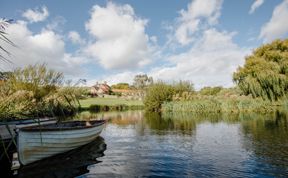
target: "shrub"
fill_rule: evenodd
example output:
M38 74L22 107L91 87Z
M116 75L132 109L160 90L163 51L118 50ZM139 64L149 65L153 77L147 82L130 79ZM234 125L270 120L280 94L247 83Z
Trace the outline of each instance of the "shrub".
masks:
M172 85L166 84L162 82L158 82L158 83L153 84L148 87L144 101L145 109L149 111L154 111L159 112L161 109L161 105L165 102L172 101L173 95L175 90L174 89Z
M21 90L29 91L33 92L34 97L36 101L40 101L46 96L56 91L58 85L59 87L62 83L64 78L63 74L50 69L50 70L45 67L47 66L43 64L41 65L30 65L23 69L18 68L14 71L5 84L9 86L9 91L14 92Z
M194 92L194 87L192 83L188 81L181 81L181 80L178 82L174 82L173 86L174 92L175 93L180 95L184 95L182 94L186 95L184 94L185 92L187 96L187 93L191 93Z
M25 117L35 117L48 116L73 114L77 111L77 107L78 103L77 96L80 93L77 87L62 87L62 85L64 78L63 74L55 71L47 69L45 65L31 65L23 69L17 69L13 72L6 78L5 82L0 85L0 119L20 118Z

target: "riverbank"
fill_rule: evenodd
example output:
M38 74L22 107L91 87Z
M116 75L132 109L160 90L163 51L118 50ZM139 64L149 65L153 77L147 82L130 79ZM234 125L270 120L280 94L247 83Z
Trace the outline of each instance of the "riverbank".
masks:
M162 104L162 112L181 112L204 113L231 113L248 112L269 113L273 112L278 108L286 106L287 104L286 100L276 101L278 102L273 102L259 98L255 98L243 97L239 96L239 97L228 98L222 97L204 97L196 99L185 101L175 101L167 102Z
M121 98L106 98L94 97L96 98L91 98L83 99L79 100L80 106L80 110L83 111L91 111L95 112L106 111L118 111L135 110L139 110L144 109L144 105L142 101L138 100L129 100Z

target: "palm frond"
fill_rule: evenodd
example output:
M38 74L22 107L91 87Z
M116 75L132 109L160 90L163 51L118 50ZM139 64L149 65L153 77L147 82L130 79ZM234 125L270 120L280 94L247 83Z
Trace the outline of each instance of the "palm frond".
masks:
M5 31L9 24L10 24L14 21L11 19L7 19L4 18L0 19L0 40L12 46L17 47L13 42L6 37L8 35ZM3 45L1 46L0 44L0 51L1 51L8 55L9 56L10 56L10 52L3 47ZM1 61L12 63L10 60L5 57L0 53L0 60L3 60Z

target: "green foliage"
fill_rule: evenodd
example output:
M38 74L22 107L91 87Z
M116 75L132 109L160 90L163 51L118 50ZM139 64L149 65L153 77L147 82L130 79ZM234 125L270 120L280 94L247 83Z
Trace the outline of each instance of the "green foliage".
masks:
M130 89L130 87L128 83L117 83L119 84L112 85L111 88L114 89L122 89L126 90Z
M175 101L167 103L165 103L162 107L163 111L166 112L180 112L178 111L185 112L204 113L216 112L216 113L221 111L220 104L217 100L193 100L189 101Z
M120 92L114 92L110 95L116 95L117 97L121 97L122 95L122 93Z
M78 89L74 87L62 87L63 79L63 74L55 71L47 69L45 65L32 65L34 66L29 66L23 69L17 69L8 77L4 83L0 84L0 119L6 119L28 117L33 117L48 116L61 115L75 113L78 103L77 97Z
M213 95L213 96L218 94L223 88L220 86L216 87L204 87L198 92L202 95Z
M152 84L152 85L148 87L144 101L145 109L149 111L156 111L156 112L160 111L161 107L161 105L165 102L172 101L173 95L175 92L175 91L172 85L166 84L163 82L157 82L159 83Z
M44 98L46 96L56 91L57 87L58 86L62 84L63 80L64 77L62 73L57 72L53 70L48 70L44 64L40 65L30 65L27 67L23 69L17 68L13 73L5 84L9 87L11 93L22 90L26 91L30 91L33 92L34 98L35 98L37 102Z
M215 98L206 98L196 99L188 101L174 101L166 103L162 105L162 110L165 112L182 112L205 113L228 113L249 112L257 112L264 113L273 112L276 108L275 104L270 102L271 101L265 101L260 98L255 99L247 97L229 98L217 98L213 97Z
M173 101L188 101L200 99L210 99L214 98L215 99L224 98L228 98L232 97L235 98L240 97L241 93L241 90L237 87L230 88L214 87L204 87L199 91L197 92L192 90L191 92L186 91L181 94L176 92L175 93L173 96Z
M227 97L239 97L242 93L242 91L238 88L240 87L234 87L230 88L222 88L220 92L216 94L218 95L216 96Z
M246 61L244 67L239 67L233 75L233 79L246 96L250 94L254 97L261 97L272 101L277 100L286 95L288 90L288 39L284 40L277 40L269 44L264 45L255 50L251 56L246 57Z
M172 84L167 84L161 81L154 84L148 87L144 101L145 109L149 111L154 111L158 112L161 110L161 106L164 102L168 102L173 100L182 99L187 99L191 97L194 93L194 89L193 84L187 81L182 81L180 80L179 82L175 82Z
M178 82L174 82L173 86L174 90L174 93L181 95L183 95L184 92L190 92L188 93L194 92L194 87L193 83L192 83L188 81L181 81L181 80Z
M143 106L143 102L139 100L129 100L122 98L108 98L94 97L96 98L91 98L83 99L79 100L82 108L88 108L92 105L98 105L115 106L119 105L136 106Z
M73 93L74 93L76 98L78 99L82 99L87 98L90 94L90 88L86 87L71 87L69 88L73 88Z
M21 90L23 91L18 91L10 95L6 95L6 96L1 95L0 100L1 98L0 105L0 118L3 119L15 118L23 116L30 114L29 110L30 111L35 109L36 105L35 99L33 97L33 93L28 91L25 91Z

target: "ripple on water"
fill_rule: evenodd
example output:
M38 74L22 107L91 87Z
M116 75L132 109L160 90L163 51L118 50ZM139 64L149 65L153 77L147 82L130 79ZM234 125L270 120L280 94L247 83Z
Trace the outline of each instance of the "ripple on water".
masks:
M137 110L137 114L129 113L118 114L110 120L101 134L107 146L103 156L96 159L99 163L90 165L85 167L85 172L79 177L171 177L282 177L288 177L288 121L286 115L264 116L259 116L252 118L245 119L246 116L241 115L242 119L230 121L221 119L221 115L216 120L214 115L210 121L208 116L204 119L199 119L195 116L192 117L183 115L173 118L148 118Z

